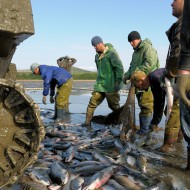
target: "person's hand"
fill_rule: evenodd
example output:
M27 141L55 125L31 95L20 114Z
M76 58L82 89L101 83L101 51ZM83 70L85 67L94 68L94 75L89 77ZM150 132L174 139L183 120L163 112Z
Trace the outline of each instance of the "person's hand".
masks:
M46 96L43 96L42 102L44 102L42 103L46 105Z
M55 101L53 96L50 96L50 103L52 103L52 105Z
M126 76L124 76L123 79L123 83L126 84L127 84L128 77Z
M190 100L188 96L187 98L187 93L190 92L190 75L188 74L184 75L178 75L177 78L177 87L178 95L181 100L186 106L190 107Z
M116 92L120 90L120 86L118 82L116 82L115 85L115 90Z

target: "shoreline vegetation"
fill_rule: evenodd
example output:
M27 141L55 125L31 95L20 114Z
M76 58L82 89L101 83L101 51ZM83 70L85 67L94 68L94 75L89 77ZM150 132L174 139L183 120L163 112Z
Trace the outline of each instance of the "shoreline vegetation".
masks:
M73 80L96 80L97 74L97 72L83 70L75 67L74 66L71 70L71 74L73 75ZM26 71L17 71L17 80L42 80L41 77L42 76L35 75L31 73L32 72L28 70Z

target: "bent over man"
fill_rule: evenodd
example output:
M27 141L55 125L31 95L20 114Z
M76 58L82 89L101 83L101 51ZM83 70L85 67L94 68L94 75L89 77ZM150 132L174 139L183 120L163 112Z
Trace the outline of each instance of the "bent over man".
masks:
M54 66L42 65L36 64L38 63L33 63L30 68L31 68L32 73L36 75L41 75L42 78L44 82L43 85L43 97L42 101L45 105L46 103L46 98L48 95L50 90L50 102L53 103L56 101L56 106L57 114L56 123L63 122L65 117L65 113L64 109L67 104L68 106L69 100L69 98L72 88L73 79L71 74L69 72L62 68ZM55 87L57 86L56 99L54 100L55 91Z

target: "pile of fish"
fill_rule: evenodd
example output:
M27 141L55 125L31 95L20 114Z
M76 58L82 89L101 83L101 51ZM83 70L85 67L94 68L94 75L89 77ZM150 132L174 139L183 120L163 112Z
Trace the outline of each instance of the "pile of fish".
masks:
M46 135L39 152L37 162L32 165L26 170L20 183L26 186L26 180L23 179L29 179L35 183L29 183L31 189L67 190L93 190L97 189L102 190L120 190L129 189L133 190L148 189L155 189L162 185L155 175L150 177L149 166L148 159L152 160L153 157L160 162L165 159L156 155L146 157L141 148L129 143L123 144L120 140L120 126L114 126L92 125L91 128L86 128L72 124L56 125L48 123L45 127L46 131Z

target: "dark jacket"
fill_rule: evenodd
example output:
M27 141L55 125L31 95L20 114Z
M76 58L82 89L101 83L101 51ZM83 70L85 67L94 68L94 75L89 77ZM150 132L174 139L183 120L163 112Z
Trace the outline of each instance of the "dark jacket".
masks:
M43 87L44 85L43 94L45 96L47 96L49 93L50 90L50 96L54 96L55 94L55 88L57 84L58 88L63 84L65 84L72 76L69 72L62 68L54 66L41 65L39 66L40 74L44 82Z
M170 77L175 77L176 73L177 75L177 71L178 65L180 52L181 48L180 41L180 34L182 21L182 17L180 17L170 28L166 33L167 36L170 43L169 50L168 49L168 54L166 62L166 66L167 76Z
M160 78L165 70L164 68L161 68L154 71L149 74L149 78L152 94L153 92L154 101L154 105L153 118L151 122L151 124L156 125L158 125L160 122L161 121L164 109L165 101L165 95L166 95L165 91L160 85Z
M190 17L190 2L189 0L185 0L184 3L183 17L182 21L181 36L181 50L180 59L178 67L178 69L185 70L190 70L190 23L189 25Z

